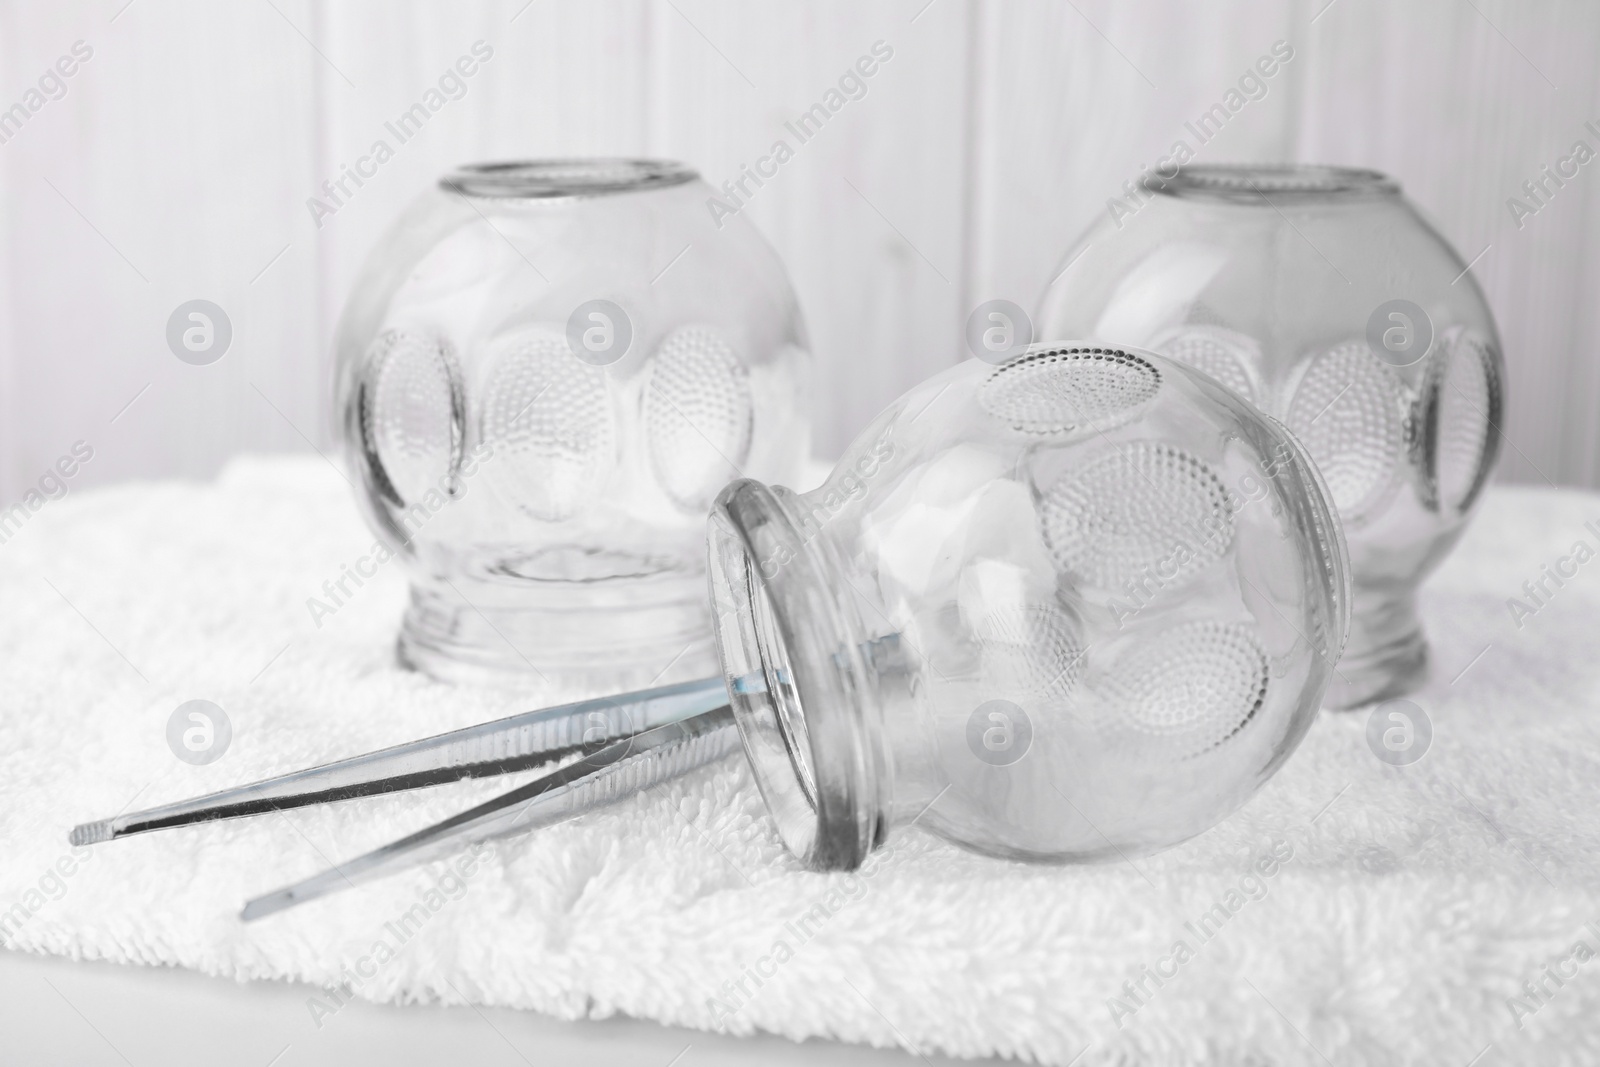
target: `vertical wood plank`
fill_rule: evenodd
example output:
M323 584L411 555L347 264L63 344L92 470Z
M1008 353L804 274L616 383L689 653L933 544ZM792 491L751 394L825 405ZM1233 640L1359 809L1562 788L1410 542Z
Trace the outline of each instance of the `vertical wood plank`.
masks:
M1510 397L1499 476L1503 480L1600 485L1600 439L1594 407L1600 392L1600 305L1593 299L1600 273L1596 223L1600 221L1600 163L1588 165L1533 216L1515 220L1506 203L1512 196L1527 200L1520 186L1583 140L1600 152L1600 137L1583 125L1600 117L1600 79L1593 60L1600 43L1600 7L1574 3L1532 5L1476 0L1471 5L1435 0L1396 5L1364 0L1343 0L1316 23L1300 154L1304 158L1376 167L1395 175L1466 260L1482 254L1474 269L1498 321L1507 361Z
M227 7L152 0L123 10L119 4L6 5L0 9L7 94L19 95L79 39L94 53L68 81L65 95L41 108L0 150L6 192L9 413L2 475L7 503L81 437L96 451L72 485L157 473L208 474L241 442L304 447L283 418L312 424L317 401L303 386L318 373L310 331L316 281L307 249L288 248L287 224L308 163L313 53L286 21L308 19L306 2ZM233 343L221 361L203 368L181 363L167 348L165 323L177 304L201 297L221 305L232 321ZM278 399L283 415L264 403L256 388Z
M913 382L962 357L965 315L979 300L1005 296L1030 309L1075 236L1279 37L1294 43L1297 59L1199 155L1213 161L1294 158L1376 166L1395 174L1468 259L1487 247L1475 269L1500 320L1512 377L1503 478L1600 484L1600 304L1590 298L1600 280L1600 181L1588 167L1519 228L1505 201L1564 153L1600 115L1600 9L1571 0L1532 6L1496 0L1385 5L1374 0L1231 0L1203 11L1177 2L902 0L886 4L736 4L710 0L484 0L452 5L293 1L227 6L155 0L0 5L0 95L8 104L79 38L96 55L0 152L0 501L11 501L79 437L98 450L76 485L134 475L207 474L237 449L328 447L328 349L335 320L367 250L414 194L451 166L472 159L581 154L652 154L684 158L716 185L762 154L879 39L896 54L751 200L748 213L785 257L807 317L817 361L818 448L835 454L876 411ZM496 47L495 60L320 230L304 203L479 38ZM219 302L234 321L233 349L211 367L181 365L165 347L167 314L195 296Z
M324 107L317 182L336 174L381 138L394 146L395 156L318 230L302 207L303 232L320 250L326 299L319 315L318 339L327 352L338 314L370 249L402 210L444 173L463 163L496 159L643 154L647 148L645 117L645 24L642 0L549 0L397 5L376 0L329 5L324 14L326 50L339 57L357 88L332 83ZM384 126L436 85L441 75L480 39L495 52L467 82L465 95L446 104L416 135L400 145Z
M969 263L971 304L1004 297L1032 312L1065 253L1087 227L1106 215L1107 204L1182 139L1196 150L1196 160L1214 162L1286 159L1293 143L1300 55L1267 81L1265 95L1245 105L1211 141L1202 145L1183 125L1217 102L1276 40L1300 41L1293 8L1266 0L1232 0L1203 7L1176 3L1129 5L1105 1L1068 4L1021 0L981 6L978 33L980 56L972 199L974 232Z
M955 362L960 329L967 87L967 5L955 0L868 5L842 3L733 5L676 1L651 7L655 150L696 164L713 187L733 178L784 139L795 155L749 198L747 213L783 256L797 290L816 359L815 423L818 454L835 456L874 415L913 383ZM893 56L878 63L860 99L849 99L804 142L785 125L821 102L879 41Z

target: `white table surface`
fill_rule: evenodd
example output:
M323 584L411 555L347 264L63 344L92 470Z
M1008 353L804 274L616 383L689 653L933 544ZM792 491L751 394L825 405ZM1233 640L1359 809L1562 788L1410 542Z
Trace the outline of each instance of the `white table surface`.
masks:
M665 1026L631 1018L568 1022L530 1012L491 1008L379 1005L353 1000L317 1027L305 1002L318 991L308 985L274 982L237 983L175 968L126 966L0 951L0 1061L7 1065L103 1067L318 1067L355 1064L395 1067L438 1064L495 1066L581 1064L590 1067L715 1067L739 1064L886 1067L903 1064L996 1063L1001 1061L961 1061L819 1041L798 1043L772 1036L741 1038Z

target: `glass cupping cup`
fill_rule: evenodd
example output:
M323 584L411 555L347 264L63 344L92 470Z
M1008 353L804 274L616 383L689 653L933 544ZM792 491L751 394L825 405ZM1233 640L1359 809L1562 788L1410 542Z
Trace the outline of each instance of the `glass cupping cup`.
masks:
M697 676L716 670L705 596L703 534L706 512L719 489L738 475L793 481L807 458L809 357L795 296L775 252L742 216L713 221L704 206L711 192L693 171L672 162L576 160L473 165L446 176L396 221L368 259L338 327L336 404L363 511L380 540L377 557L403 559L412 586L398 644L403 662L445 679L608 689Z
M1351 638L1329 693L1329 705L1346 708L1404 692L1421 683L1428 651L1416 609L1417 586L1458 540L1498 452L1504 369L1493 317L1467 265L1386 176L1372 171L1316 166L1187 166L1147 176L1140 200L1117 200L1065 256L1066 268L1046 292L1037 320L1038 337L1080 337L1143 346L1202 370L1286 425L1312 456L1328 485L1348 539L1354 587Z
M1149 853L1204 831L1241 805L1291 752L1313 720L1348 629L1348 562L1330 496L1303 448L1277 423L1213 380L1161 355L1112 345L1038 344L1000 367L971 360L911 390L854 442L825 484L804 495L746 478L724 489L710 517L710 575L719 649L737 721L760 788L788 847L812 868L853 868L897 826L913 822L973 851L1030 861L1073 862Z

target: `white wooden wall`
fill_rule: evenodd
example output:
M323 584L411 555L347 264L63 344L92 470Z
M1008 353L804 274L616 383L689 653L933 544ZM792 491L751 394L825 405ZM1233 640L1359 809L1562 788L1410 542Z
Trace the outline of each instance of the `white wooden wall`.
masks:
M856 100L762 190L748 211L786 259L809 323L820 375L816 414L819 450L832 455L883 405L916 380L961 358L961 325L976 302L1005 296L1031 309L1064 250L1113 195L1280 37L1297 50L1286 70L1203 151L1205 160L1315 160L1371 166L1394 173L1468 259L1487 248L1475 269L1499 316L1511 373L1503 478L1600 486L1600 161L1589 166L1519 230L1504 204L1522 182L1600 126L1600 5L1588 0L1211 0L907 0L758 3L710 0L496 0L445 3L333 0L0 0L0 110L14 102L78 39L95 54L0 150L0 507L10 503L79 438L96 450L74 485L155 474L207 476L236 451L328 449L329 336L364 253L404 203L456 162L494 158L600 154L669 156L693 163L715 185L758 154L880 38L895 54ZM495 58L320 231L304 202L479 38L493 45ZM164 324L177 304L200 296L222 305L234 323L233 349L211 367L183 365L165 347Z

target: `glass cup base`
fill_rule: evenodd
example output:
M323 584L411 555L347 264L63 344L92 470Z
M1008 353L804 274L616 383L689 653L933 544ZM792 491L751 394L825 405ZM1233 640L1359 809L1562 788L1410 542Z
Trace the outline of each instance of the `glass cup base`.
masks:
M620 692L718 675L720 671L699 581L685 600L639 604L634 610L530 605L528 593L517 596L484 583L458 580L441 591L414 583L396 647L402 665L450 683L511 688L537 695L574 695L597 692Z
M1350 710L1409 693L1421 685L1427 676L1429 656L1427 642L1419 625L1408 633L1363 656L1357 648L1349 648L1338 664L1324 699L1324 707L1336 710Z

